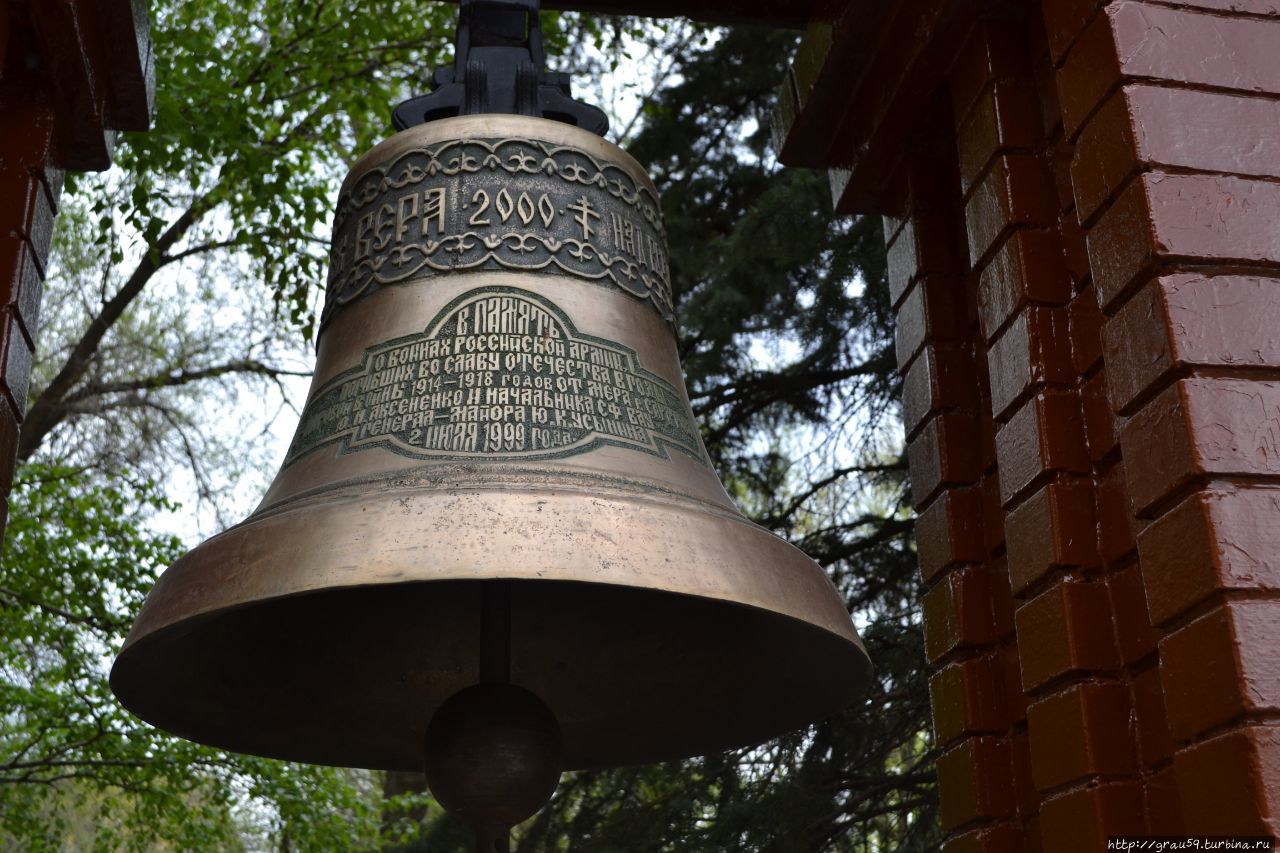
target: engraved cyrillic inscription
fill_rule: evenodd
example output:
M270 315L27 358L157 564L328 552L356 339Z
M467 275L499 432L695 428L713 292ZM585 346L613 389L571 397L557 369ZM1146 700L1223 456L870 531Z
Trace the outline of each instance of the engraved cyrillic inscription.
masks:
M635 352L618 344L578 332L569 318L552 302L529 291L491 286L466 293L444 308L423 333L394 340L366 350L360 365L328 381L307 405L285 465L315 449L338 441L340 454L376 447L421 459L523 459L554 458L588 451L602 445L616 445L664 456L672 449L705 464L704 454L688 406L675 386L641 366Z
M455 271L506 270L547 272L584 278L646 300L669 322L673 316L665 238L658 203L651 191L617 163L601 162L581 150L537 141L464 139L406 152L393 161L364 175L340 198L334 229L328 292L322 322L327 321L340 306L382 287Z

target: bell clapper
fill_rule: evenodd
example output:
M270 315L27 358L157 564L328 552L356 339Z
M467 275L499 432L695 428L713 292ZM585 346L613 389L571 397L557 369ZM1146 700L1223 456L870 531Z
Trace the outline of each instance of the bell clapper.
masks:
M537 812L555 792L563 762L561 729L551 709L534 693L510 683L511 582L495 579L482 584L479 683L455 693L442 704L429 722L424 743L426 778L433 795L448 810L469 825L477 836L477 851L507 853L510 828Z

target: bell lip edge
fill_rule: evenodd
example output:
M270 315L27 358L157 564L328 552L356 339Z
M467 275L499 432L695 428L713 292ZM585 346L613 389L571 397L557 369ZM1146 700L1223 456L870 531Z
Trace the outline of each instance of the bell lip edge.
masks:
M838 589L821 565L792 542L747 518L736 510L704 503L696 498L688 498L689 502L722 523L739 527L739 536L757 538L754 550L770 545L789 558L773 562L770 567L758 566L757 571L771 573L784 564L802 568L809 577L803 582L809 587L807 612L821 614L822 624L799 615L762 604L754 604L726 595L706 594L638 583L626 583L604 578L549 577L527 574L508 575L501 567L472 575L450 575L428 578L405 578L346 583L334 582L322 587L299 587L273 595L265 595L215 606L207 610L180 616L134 637L152 599L158 592L171 595L168 585L184 583L180 577L170 577L170 572L216 541L243 534L251 525L274 516L283 523L279 515L311 509L310 497L302 506L251 514L248 518L198 544L162 572L140 609L121 648L121 654L144 636L182 624L195 624L193 620L231 612L240 608L314 593L390 586L404 583L463 582L492 580L541 581L596 584L623 589L648 590L704 600L709 602L738 604L772 614L788 616L800 622L813 625L862 646L860 637ZM669 503L654 500L644 491L609 496L611 500L652 504L662 509L668 508ZM572 499L587 497L594 500L596 495L588 489L567 487L548 490ZM509 488L475 489L479 492L509 493ZM379 496L382 501L394 501L394 493L386 492ZM352 501L368 500L366 495L352 495ZM768 596L774 602L779 602L779 596ZM789 587L797 583L792 580L785 582Z
M802 631L815 632L845 648L852 656L856 671L849 680L851 685L844 693L838 706L829 708L795 726L743 741L728 742L704 751L656 753L642 761L628 761L621 763L592 763L565 765L563 771L594 770L638 766L697 757L727 750L754 746L806 726L815 725L833 717L852 707L866 696L873 679L874 666L855 627L852 640L823 626L784 613L745 603L665 590L644 589L661 594L756 611L799 627ZM333 767L387 770L417 770L400 766L369 766L357 764L320 762L284 752L247 752L158 724L139 713L120 691L121 665L128 652L161 640L170 633L197 628L199 624L229 613L291 598L347 590L384 587L388 584L363 584L355 586L314 590L234 605L162 627L123 646L113 661L108 676L108 685L114 697L127 711L146 723L167 733L212 748L278 760ZM563 584L606 586L627 589L626 585L586 581L556 580ZM509 578L495 577L476 580L514 580L535 583L527 578ZM442 581L415 581L414 584L430 584Z
M864 675L869 676L873 666L859 634L850 617L850 633L846 635L820 624L780 611L742 601L648 586L640 586L607 581L558 578L534 578L524 575L495 574L490 576L466 578L452 577L412 580L395 583L361 583L302 590L237 603L198 613L164 624L137 636L131 630L114 659L109 674L109 682L115 694L114 680L119 663L126 653L143 643L178 630L199 628L200 623L242 610L308 596L364 590L377 590L400 585L465 584L504 581L522 583L553 583L565 585L606 587L616 590L633 590L695 600L715 605L738 607L789 620L803 626L821 631L855 648L870 667ZM775 538L814 562L793 545L780 537ZM747 521L764 532L777 536L766 529ZM832 583L831 590L838 598L839 593Z

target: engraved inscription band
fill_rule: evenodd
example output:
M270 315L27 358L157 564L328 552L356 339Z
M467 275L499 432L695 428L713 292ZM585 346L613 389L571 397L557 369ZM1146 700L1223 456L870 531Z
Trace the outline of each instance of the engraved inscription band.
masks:
M671 383L641 366L637 354L625 346L579 332L566 314L546 297L513 287L483 287L460 296L437 313L425 331L366 349L360 364L326 383L307 405L285 465L322 446L339 442L339 455L375 447L420 460L494 460L563 458L610 444L665 457L671 449L706 465L695 423L681 394Z
M674 315L660 207L651 190L619 164L600 160L577 148L529 139L457 139L409 150L359 177L338 201L323 326L341 306L383 287L441 274L483 270L541 272L582 278L642 299L670 323Z

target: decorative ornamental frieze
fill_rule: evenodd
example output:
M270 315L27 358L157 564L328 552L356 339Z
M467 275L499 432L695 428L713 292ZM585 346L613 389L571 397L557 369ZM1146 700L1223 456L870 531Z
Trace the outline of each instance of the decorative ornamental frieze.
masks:
M578 148L525 139L457 139L408 151L359 177L340 197L334 225L328 290L322 325L341 307L381 288L460 271L504 270L574 276L614 288L649 303L668 323L674 318L664 231L657 197L622 165L598 159Z

